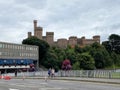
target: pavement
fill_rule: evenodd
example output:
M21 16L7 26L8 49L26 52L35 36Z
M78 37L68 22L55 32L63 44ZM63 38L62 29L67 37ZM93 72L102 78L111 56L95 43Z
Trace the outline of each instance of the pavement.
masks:
M115 84L119 84L120 86L120 79L113 79L99 78L91 78L77 77L56 77L52 78L44 77L38 77L34 76L36 77L24 77L24 79L43 79L46 80L46 79L57 80L64 80L77 81L89 82L102 83ZM12 77L12 79L23 79L22 77Z

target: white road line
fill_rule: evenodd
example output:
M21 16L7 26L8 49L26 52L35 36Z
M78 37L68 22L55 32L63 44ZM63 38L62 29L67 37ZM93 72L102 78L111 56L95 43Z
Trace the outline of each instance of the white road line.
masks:
M18 90L20 89L15 89L9 88L9 90Z
M28 84L30 83L26 84L28 83L24 84L18 84L20 83L15 84L11 83L13 84L8 84L12 86L13 86L26 87L32 87L30 88L38 87L42 87L40 88L45 87L46 87L46 83L40 83L39 86L37 86L33 84Z
M61 88L39 88L39 90L67 90L69 89Z

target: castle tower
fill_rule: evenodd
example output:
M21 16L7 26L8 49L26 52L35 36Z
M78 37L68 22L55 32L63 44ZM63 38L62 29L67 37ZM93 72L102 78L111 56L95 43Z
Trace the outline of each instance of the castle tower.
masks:
M28 32L28 37L29 39L32 35L32 33L30 32Z
M81 45L84 46L86 41L86 39L84 35L81 39Z
M53 45L54 43L54 32L46 32L46 41L49 43L47 44Z
M35 20L33 21L34 25L34 36L35 36L40 39L42 39L42 34L43 28L41 27L37 27L37 20Z
M77 37L75 36L71 36L72 37L69 37L68 43L71 47L75 47L73 46L77 45Z
M94 36L93 35L93 40L96 42L100 43L100 36L98 35Z
M37 20L35 20L33 21L34 25L34 32L35 32L35 30L37 26ZM34 34L35 34L35 33L34 33Z
M68 40L64 38L60 39L58 39L57 42L57 46L62 48L66 48L68 44Z

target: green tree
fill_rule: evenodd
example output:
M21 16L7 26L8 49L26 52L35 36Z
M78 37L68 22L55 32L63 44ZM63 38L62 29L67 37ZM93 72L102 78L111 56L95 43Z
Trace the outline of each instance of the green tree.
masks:
M110 40L108 41L113 40L120 40L120 35L115 34L111 34L108 39Z
M66 58L70 60L71 61L71 65L72 65L77 61L76 57L77 53L82 53L81 52L80 49L79 48L81 47L75 46L75 48L72 48L68 46L67 49L65 49ZM79 51L80 51L80 52L79 52Z
M75 70L80 70L80 62L79 61L75 62L72 66L72 69Z
M80 64L80 68L86 70L91 70L95 68L95 64L94 59L91 57L92 56L87 53L81 53L83 54L79 54L77 57L79 62L78 65Z
M55 53L58 58L57 62L58 64L56 65L60 68L58 69L61 69L61 66L64 59L65 61L66 57L65 50L61 48L57 47L53 47L51 48L53 52L54 53Z
M58 58L56 54L49 51L49 53L48 51L44 59L43 65L47 68L54 68L56 72L57 71L59 70L58 62Z
M32 36L32 37L24 39L22 42L22 44L33 45L35 45L39 47L39 65L42 65L44 61L43 59L44 59L46 54L49 49L49 44L46 42L37 38L37 37Z
M108 52L103 45L101 45L97 43L93 43L91 46L92 48L90 52L90 56L91 54L95 61L95 64L96 68L101 69L106 67L110 67L112 65L112 61Z
M114 51L112 54L111 52L111 57L113 60L113 68L115 69L116 66L120 67L120 55L115 53Z
M112 49L109 41L106 41L102 42L102 44L106 49L109 53L113 50Z
M108 39L109 39L109 43L111 47L111 50L114 51L115 51L115 52L120 54L120 35L115 34L111 34Z
M82 53L83 52L83 48L82 48L77 45L76 45L74 49L75 53Z
M105 63L103 54L101 52L97 51L98 52L95 52L93 57L94 57L95 62L95 66L98 70L99 69L105 68Z

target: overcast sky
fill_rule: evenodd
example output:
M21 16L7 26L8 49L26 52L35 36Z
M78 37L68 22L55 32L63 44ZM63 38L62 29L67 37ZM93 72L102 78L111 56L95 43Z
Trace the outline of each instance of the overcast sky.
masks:
M0 41L15 43L21 43L23 39L27 38L27 32L32 32L33 34L33 20L38 20L38 26L44 27L43 28L43 35L46 35L46 32L54 32L54 40L56 40L60 38L64 38L68 39L71 36L76 36L80 39L84 35L87 39L91 39L93 35L100 35L101 37L101 41L104 41L108 39L109 35L114 34L119 34L120 36L120 0L0 0Z

